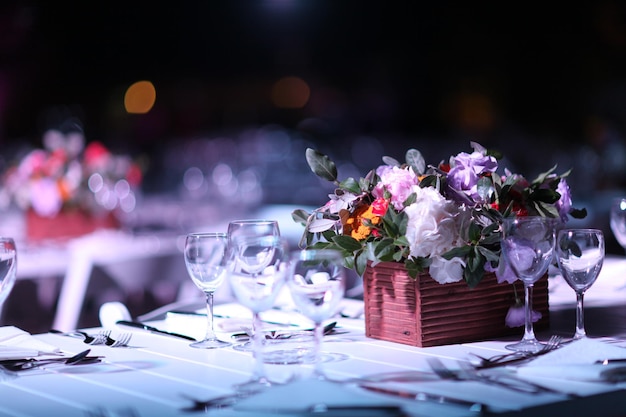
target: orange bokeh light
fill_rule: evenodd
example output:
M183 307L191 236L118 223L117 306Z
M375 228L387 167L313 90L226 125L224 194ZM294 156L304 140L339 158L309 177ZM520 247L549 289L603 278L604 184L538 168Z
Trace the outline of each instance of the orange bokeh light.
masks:
M131 85L126 91L124 99L124 105L127 112L134 114L144 114L149 112L152 108L156 100L156 91L154 85L149 81L138 81Z
M310 89L307 83L300 78L293 76L280 78L273 86L271 92L271 100L274 105L279 108L301 108L306 105L310 97Z

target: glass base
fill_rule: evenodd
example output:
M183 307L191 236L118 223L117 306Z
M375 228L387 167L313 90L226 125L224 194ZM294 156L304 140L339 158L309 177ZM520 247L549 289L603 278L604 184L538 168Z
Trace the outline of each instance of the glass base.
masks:
M521 352L535 353L545 348L546 344L542 343L535 339L531 339L529 340L523 340L519 342L512 344L506 345L505 348L509 350Z
M194 348L209 349L226 347L231 345L231 343L223 341L216 339L206 339L201 341L190 343L192 344L188 345Z
M273 385L267 378L263 377L259 378L255 378L250 380L233 386L237 393L246 395L246 396L254 394L259 393L269 388Z

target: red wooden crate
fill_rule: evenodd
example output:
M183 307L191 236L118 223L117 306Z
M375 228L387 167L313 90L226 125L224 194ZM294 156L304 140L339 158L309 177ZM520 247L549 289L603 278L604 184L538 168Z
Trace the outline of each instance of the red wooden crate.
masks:
M422 347L477 341L519 334L521 339L524 327L512 328L507 327L504 321L509 308L514 304L513 285L505 283L498 284L494 273L487 273L479 285L472 289L463 281L446 284L440 284L430 277L427 272L419 274L416 279L410 278L402 263L382 262L373 267L368 265L363 276L366 336L378 339ZM535 283L533 293L533 310L538 311L542 314L542 318L533 324L538 331L549 327L548 280L547 275ZM520 281L518 289L523 298L523 288Z

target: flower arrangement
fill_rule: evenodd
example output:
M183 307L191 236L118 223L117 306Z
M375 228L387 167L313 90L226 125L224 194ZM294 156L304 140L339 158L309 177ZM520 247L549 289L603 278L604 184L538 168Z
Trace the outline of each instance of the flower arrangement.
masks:
M336 165L327 156L309 148L306 152L307 164L316 175L335 184L337 188L326 204L310 213L304 210L294 210L292 218L305 227L301 246L313 248L328 248L340 250L344 255L344 265L362 275L369 260L374 265L383 261L403 262L412 278L427 268L432 278L442 284L464 280L472 288L479 284L485 272L495 272L499 282L514 282L517 278L502 259L500 244L502 218L509 216L545 216L565 222L570 218L584 218L587 210L573 209L570 190L566 180L569 173L555 174L556 166L531 181L506 169L498 174L500 154L471 141L472 153L461 152L436 165L427 165L419 150L411 149L406 152L405 162L401 163L390 157L383 157L384 164L371 171L363 178L338 181Z
M2 193L23 210L32 209L38 216L52 218L64 209L75 208L94 213L100 211L110 212L118 207L130 212L135 204L134 190L141 184L142 172L139 166L128 156L112 154L102 143L95 141L86 144L82 131L73 131L65 133L52 128L46 132L43 138L44 148L31 150L20 161L5 172Z

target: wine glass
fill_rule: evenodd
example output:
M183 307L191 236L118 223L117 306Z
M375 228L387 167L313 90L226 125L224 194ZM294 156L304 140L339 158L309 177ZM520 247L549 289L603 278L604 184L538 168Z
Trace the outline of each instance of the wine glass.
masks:
M613 200L610 210L610 226L613 233L616 239L622 248L626 249L626 198L618 198Z
M603 232L596 229L565 229L558 232L556 244L556 254L558 265L563 277L570 287L575 291L577 300L576 313L576 328L573 340L581 339L586 337L583 312L583 301L585 291L591 287L596 280L602 268L605 252L605 244Z
M238 234L236 233L229 237L228 266L229 282L234 295L239 303L251 310L253 318L252 350L255 360L255 365L252 376L248 381L236 386L239 392L257 392L272 385L265 372L264 357L264 334L260 331L262 324L260 314L272 308L281 288L285 282L288 271L288 248L284 239L274 235L257 235L246 233Z
M502 226L502 243L501 247L506 261L516 275L524 283L525 303L525 325L524 336L520 342L506 346L507 349L526 352L536 352L545 346L537 340L534 333L531 315L532 309L532 289L535 282L546 273L554 255L555 237L555 220L550 218L535 216L524 217L504 218Z
M184 257L187 270L194 284L205 293L207 309L207 328L204 340L189 344L195 348L218 348L231 345L230 343L219 340L216 336L214 330L213 301L213 295L215 291L223 282L226 276L226 255L228 244L228 238L226 233L191 233L186 236L184 252Z
M278 222L274 220L262 219L246 219L244 220L235 220L230 222L228 226L228 230L229 246L234 247L234 242L238 242L263 237L280 237L280 232ZM254 257L254 252L252 258L248 257L243 253L239 253L240 260L248 263L248 269L252 268L252 265L257 261ZM253 350L253 342L251 340L235 347L238 350L248 351ZM252 326L252 332L260 331L260 327L256 329L253 321ZM261 269L264 265L260 265Z
M293 301L299 312L314 322L314 367L313 378L325 379L322 367L321 348L323 337L323 321L331 317L336 313L345 292L345 268L343 264L343 257L339 251L326 249L320 250L302 250L293 253L291 257L288 285Z
M7 237L0 237L0 314L1 312L3 303L7 298L13 287L16 279L17 263L17 252L15 243L13 238Z

